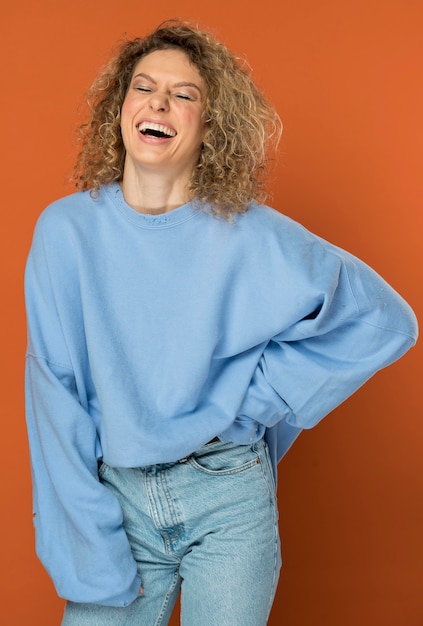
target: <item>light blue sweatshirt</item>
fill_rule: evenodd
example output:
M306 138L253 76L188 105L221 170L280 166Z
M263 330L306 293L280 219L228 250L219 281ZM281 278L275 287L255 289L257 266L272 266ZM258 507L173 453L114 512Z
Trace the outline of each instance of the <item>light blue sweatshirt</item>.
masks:
M377 371L400 357L416 341L417 325L410 307L372 269L351 255L316 236L271 208L254 205L230 224L188 204L160 216L140 215L126 204L117 183L102 189L98 200L85 193L72 194L47 208L38 221L26 269L26 297L29 335L27 357L27 417L33 474L35 523L38 555L53 579L59 595L72 601L127 606L137 595L140 583L116 498L97 478L97 460L101 458L110 466L131 467L174 461L186 456L215 436L245 444L266 436L275 465L303 428L311 428Z

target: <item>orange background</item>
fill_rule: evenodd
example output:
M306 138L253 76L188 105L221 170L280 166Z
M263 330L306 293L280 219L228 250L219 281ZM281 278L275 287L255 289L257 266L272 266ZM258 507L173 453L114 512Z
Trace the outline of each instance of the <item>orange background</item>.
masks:
M1 104L2 190L1 247L2 418L0 459L3 466L1 533L2 552L0 622L9 625L58 626L63 604L34 554L28 454L24 423L22 381L25 340L22 274L35 220L46 204L72 190L66 182L74 160L73 131L82 97L113 44L124 35L144 34L167 17L190 19L211 30L234 51L248 58L256 81L281 113L285 127L277 168L272 178L273 205L324 237L362 257L399 290L420 315L422 307L421 246L423 70L423 2L417 0L263 0L257 4L238 0L201 3L196 0L164 0L160 3L116 0L1 0ZM288 626L423 626L422 382L421 344L399 362L382 372L316 428L302 435L280 466L279 495L284 556L284 568L270 624Z

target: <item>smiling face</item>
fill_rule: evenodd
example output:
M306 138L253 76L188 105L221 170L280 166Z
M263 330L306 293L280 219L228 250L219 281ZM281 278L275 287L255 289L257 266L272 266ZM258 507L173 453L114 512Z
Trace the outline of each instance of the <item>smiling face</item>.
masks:
M177 178L184 178L188 181L196 164L205 132L203 116L206 86L196 67L191 64L185 53L177 49L156 50L141 58L134 70L131 82L121 109L121 132L126 151L125 166L125 175L129 171L142 173L153 171Z

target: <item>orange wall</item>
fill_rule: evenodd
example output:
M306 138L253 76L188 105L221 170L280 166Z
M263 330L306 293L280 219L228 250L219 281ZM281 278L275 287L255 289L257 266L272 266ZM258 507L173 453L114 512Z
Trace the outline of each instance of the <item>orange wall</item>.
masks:
M422 308L421 245L423 69L423 2L417 0L264 0L257 5L238 0L201 3L196 0L164 0L160 3L106 0L2 0L0 29L2 94L1 141L3 166L1 247L2 297L2 431L0 457L3 468L1 535L2 549L0 623L14 625L52 626L59 624L62 605L34 554L31 515L29 466L23 413L22 376L25 335L22 293L22 273L34 223L45 204L71 190L65 181L73 162L72 134L82 96L113 43L127 33L132 36L144 33L168 16L196 20L249 60L256 79L281 113L286 128L272 185L274 206L369 262L403 294L420 314ZM421 344L395 365L382 372L315 429L303 435L280 467L280 506L285 565L270 625L296 626L423 626L423 549Z

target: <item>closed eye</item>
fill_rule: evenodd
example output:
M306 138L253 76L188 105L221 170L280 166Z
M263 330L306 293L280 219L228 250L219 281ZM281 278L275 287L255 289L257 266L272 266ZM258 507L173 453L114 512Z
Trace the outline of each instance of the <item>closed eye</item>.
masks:
M175 94L175 97L180 99L189 100L193 100L193 98L185 94Z

